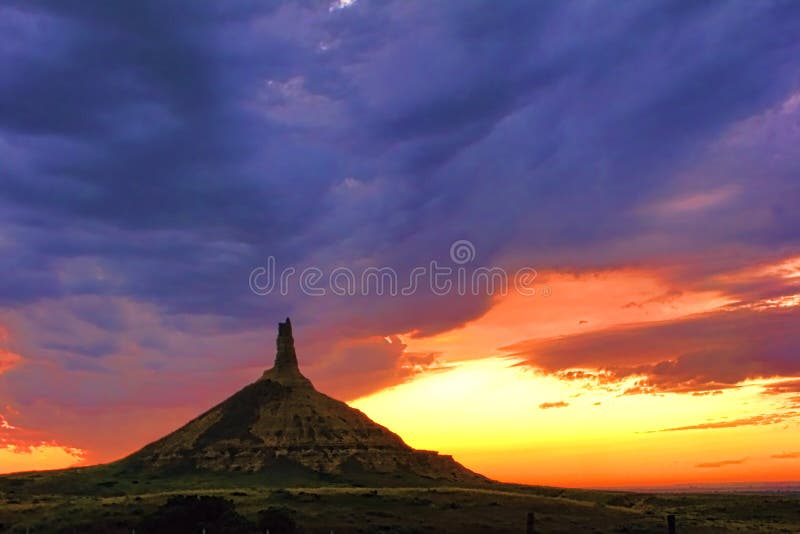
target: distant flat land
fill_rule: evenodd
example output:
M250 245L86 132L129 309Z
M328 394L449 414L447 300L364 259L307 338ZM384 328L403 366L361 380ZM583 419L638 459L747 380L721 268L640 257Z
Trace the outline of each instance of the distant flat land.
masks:
M533 511L536 532L666 532L666 514L676 513L679 533L733 532L800 533L800 494L791 492L750 494L732 493L701 494L661 493L635 493L492 484L475 487L351 487L337 486L281 488L260 486L248 477L184 481L185 487L175 481L154 480L106 480L99 469L94 476L81 476L85 483L71 488L71 479L59 473L37 473L0 477L0 532L127 533L147 534L147 520L159 512L167 501L177 495L198 495L228 500L235 511L254 526L249 532L264 532L256 528L261 512L268 510L290 517L300 532L525 532L527 513ZM218 532L247 532L247 527L229 527ZM216 531L209 526L206 534L212 534Z

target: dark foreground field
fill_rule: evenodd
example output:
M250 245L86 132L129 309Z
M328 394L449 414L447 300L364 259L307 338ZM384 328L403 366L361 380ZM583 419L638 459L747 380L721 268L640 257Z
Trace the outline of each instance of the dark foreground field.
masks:
M265 488L246 483L240 487L231 487L227 481L209 481L184 489L160 485L155 481L135 481L118 484L113 481L101 481L67 495L34 474L0 478L0 532L31 533L119 533L180 532L205 533L294 532L525 532L528 512L534 512L536 532L667 532L666 514L677 514L677 532L788 532L800 533L800 494L649 494L606 492L494 484L470 488L444 487L408 487L374 488L367 487Z

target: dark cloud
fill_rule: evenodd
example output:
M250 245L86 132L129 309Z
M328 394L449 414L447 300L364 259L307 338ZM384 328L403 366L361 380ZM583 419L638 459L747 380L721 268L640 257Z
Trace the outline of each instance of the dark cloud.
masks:
M582 4L433 6L392 3L353 6L333 13L321 2L302 5L230 6L147 3L125 8L99 3L18 3L6 8L6 24L25 45L12 47L4 60L17 68L0 86L0 120L10 152L21 155L3 187L4 198L26 215L11 240L21 241L40 269L15 269L19 277L40 277L17 286L15 301L74 291L118 291L182 310L218 311L224 293L231 313L249 317L254 306L241 278L270 252L291 264L303 258L327 262L316 246L334 243L332 254L352 260L365 256L404 268L441 253L455 237L471 237L489 260L494 250L549 245L554 262L567 257L557 249L627 237L638 225L630 225L630 203L660 192L681 148L706 146L727 126L778 101L789 89L782 68L792 44L776 36L790 34L797 18L770 6L747 10L721 6L682 10L669 3L648 4L613 13ZM95 257L119 272L119 284L66 287L48 271L74 255ZM376 193L343 217L330 194L350 174L369 185L384 179ZM615 187L612 175L628 184ZM312 108L317 122L306 122Z
M765 378L777 376L795 376L800 374L800 343L793 334L800 320L800 309L786 308L726 310L691 316L671 321L620 326L600 331L554 339L532 340L505 347L508 352L530 358L530 364L565 378L586 378L588 373L579 371L570 373L570 369L590 368L603 370L607 374L598 376L605 381L639 375L647 377L625 392L631 394L662 392L709 392L732 387L748 378Z

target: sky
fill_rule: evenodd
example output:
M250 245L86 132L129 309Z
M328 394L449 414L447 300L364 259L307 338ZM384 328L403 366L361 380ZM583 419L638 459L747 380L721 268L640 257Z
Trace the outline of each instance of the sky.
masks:
M424 2L397 0L175 2L9 1L0 11L0 472L85 465L118 459L167 433L260 376L274 358L277 321L291 315L302 369L320 390L349 402L417 447L438 450L495 479L525 483L597 487L800 480L800 150L800 5L793 2L634 2L613 6L597 2ZM434 265L452 270L447 292L424 275L409 292L381 292L373 285L340 292L336 268L361 277L369 268L396 273L401 282ZM457 288L482 268L507 274L508 287L486 283ZM286 275L286 288L263 289L279 275Z

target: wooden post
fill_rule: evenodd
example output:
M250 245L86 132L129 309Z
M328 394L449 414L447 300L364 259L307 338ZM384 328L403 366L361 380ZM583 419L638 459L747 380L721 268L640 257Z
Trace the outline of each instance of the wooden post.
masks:
M534 534L535 532L535 517L533 512L528 512L527 516L526 529L526 534Z
M667 517L668 534L676 534L676 516L673 514L668 514Z

